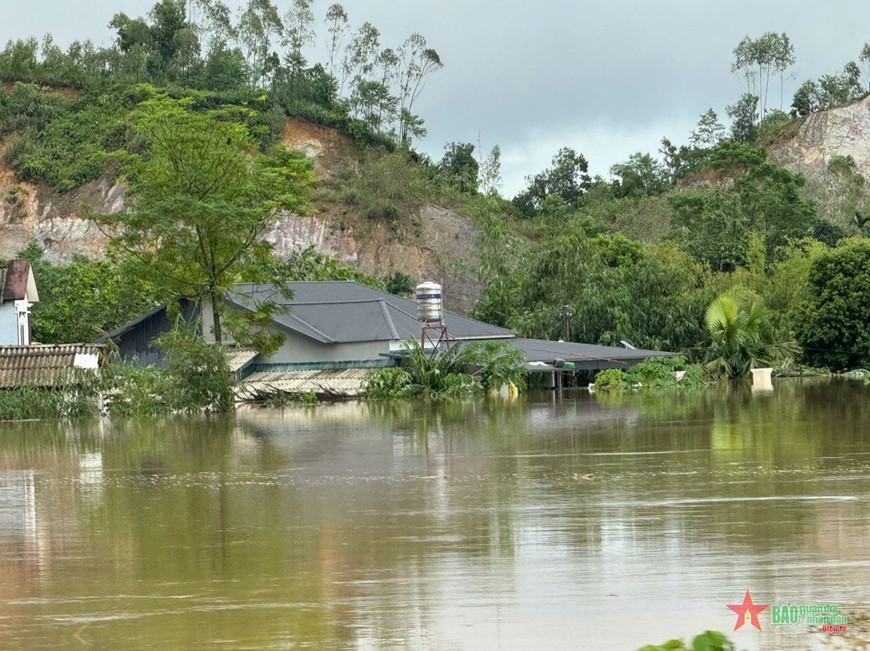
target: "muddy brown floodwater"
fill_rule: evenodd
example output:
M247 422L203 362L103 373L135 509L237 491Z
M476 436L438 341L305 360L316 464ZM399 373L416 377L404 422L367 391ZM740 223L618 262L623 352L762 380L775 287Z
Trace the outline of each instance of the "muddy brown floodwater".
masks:
M372 405L353 403L294 409L242 411L227 419L183 418L67 423L0 423L0 649L631 649L712 629L724 632L742 649L807 649L844 640L809 634L807 622L774 624L773 607L834 604L847 619L870 611L870 387L855 381L777 381L774 394L754 395L743 385L686 395L568 396L559 404L551 394L526 396L515 402ZM759 616L760 632L749 622L734 632L737 616L726 605L741 604L748 589L755 604L770 604Z

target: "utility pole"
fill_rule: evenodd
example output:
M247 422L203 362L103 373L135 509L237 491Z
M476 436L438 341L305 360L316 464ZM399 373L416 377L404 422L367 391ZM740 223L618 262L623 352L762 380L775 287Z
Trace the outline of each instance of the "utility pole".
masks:
M570 317L572 314L572 308L568 305L563 305L561 310L562 324L562 340L566 342L570 341Z

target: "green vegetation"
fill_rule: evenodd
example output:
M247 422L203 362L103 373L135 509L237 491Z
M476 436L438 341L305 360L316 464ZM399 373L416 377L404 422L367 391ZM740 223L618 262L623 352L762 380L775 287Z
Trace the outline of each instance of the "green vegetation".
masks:
M112 243L136 262L139 273L175 296L182 296L200 304L205 298L210 301L215 342L222 343L221 300L233 284L241 281L282 283L283 274L275 274L270 245L260 238L279 210L303 211L307 200L305 190L315 183L309 159L276 145L267 155L248 154L256 149L245 125L224 119L219 112L198 112L191 109L191 103L159 96L141 103L131 117L138 137L147 147L145 154L128 152L125 170L129 184L128 200L132 209L128 212L93 216L96 221L111 230ZM264 318L275 305L263 305L251 314L251 323Z
M190 325L179 324L154 343L164 349L166 362L162 368L137 366L121 362L113 362L101 368L99 373L83 370L72 373L48 387L22 386L0 390L0 420L43 419L68 419L99 416L102 409L112 416L139 416L181 412L192 413L204 410L211 413L229 412L234 409L233 379L227 364L223 347L206 344Z
M468 344L454 344L450 348L433 351L424 349L418 341L407 342L400 367L391 367L373 370L366 380L365 396L370 399L379 400L418 397L439 399L472 395L488 390L496 390L509 383L523 387L522 377L524 372L521 353L507 344L492 341Z
M798 340L804 349L804 357L811 365L824 366L837 370L870 366L870 249L870 240L864 238L845 242L842 246L818 256L812 263L807 279L811 296L803 305L796 318L796 331Z
M861 323L835 306L862 304L847 286L861 286L859 245L844 238L867 235L868 188L851 158L833 158L823 179L811 183L771 162L761 147L777 138L792 118L784 112L783 81L796 56L787 34L771 33L743 39L734 50L733 70L747 84L728 111L729 129L711 108L702 114L686 145L663 138L659 156L639 151L611 167L609 179L590 176L587 157L569 146L560 147L547 168L528 177L526 185L512 200L500 196L500 148L485 153L478 143L449 142L436 162L412 150L411 141L425 131L413 109L426 79L441 67L440 57L418 33L390 48L370 22L353 29L343 7L333 4L318 25L309 0L294 0L283 17L269 0L247 3L235 19L219 2L160 0L144 18L115 14L110 24L116 38L108 49L75 42L65 53L47 39L10 42L0 56L0 77L16 83L0 94L0 135L7 137L4 155L22 181L44 182L64 192L106 174L129 181L130 213L94 217L113 234L116 248L101 262L76 258L66 267L51 267L30 250L44 301L34 308L35 338L48 343L92 339L148 307L178 294L199 301L220 297L235 281L350 278L399 293L410 292L415 280L398 272L376 280L309 249L277 261L259 237L277 211L315 207L353 216L397 239L420 233L420 207L432 202L470 217L481 232L479 275L485 288L474 315L527 336L680 351L728 377L746 373L752 364L783 362L797 356L794 339L805 348L800 362L837 368L866 363ZM361 157L309 197L314 181L309 161L277 145L288 114L338 128L354 137ZM827 75L799 90L793 115L854 100L862 94L859 65L849 61L841 74ZM274 305L261 314L214 314L217 340L224 328L266 350L278 343L253 336ZM384 378L386 392L442 393L421 365L407 382L397 374ZM14 219L28 202L24 184L13 186L3 199ZM329 45L325 60L309 63L305 53L317 38ZM838 274L822 271L830 257L847 260ZM868 66L867 45L858 60ZM473 390L457 384L450 392Z
M685 357L677 356L674 357L650 358L627 369L606 369L598 372L594 378L594 387L596 391L621 391L635 389L697 389L708 385L704 368L697 364L688 364Z
M16 256L31 261L40 301L32 306L32 338L35 342L58 343L91 342L156 305L158 294L154 286L140 275L131 260L112 254L101 260L93 260L77 255L66 265L56 266L46 262L41 248L32 243Z
M712 374L720 374L726 377L738 377L747 375L752 368L763 368L785 363L797 356L801 350L794 341L778 341L770 323L766 309L758 302L742 305L730 295L723 295L716 298L707 308L705 317L708 339L700 348L706 368Z
M673 639L659 645L647 645L637 650L640 651L736 651L737 647L723 634L717 631L707 631L693 638L690 646L686 645L685 641L678 639Z

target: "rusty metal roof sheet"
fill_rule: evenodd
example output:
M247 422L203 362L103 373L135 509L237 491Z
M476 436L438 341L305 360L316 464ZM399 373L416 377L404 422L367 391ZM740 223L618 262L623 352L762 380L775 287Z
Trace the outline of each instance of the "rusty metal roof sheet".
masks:
M22 385L47 386L54 384L68 375L71 369L81 368L86 369L96 369L103 352L103 346L90 344L0 346L0 388L9 388Z
M8 262L0 266L0 293L0 303L28 298L32 301L38 301L32 277L30 260L16 259ZM28 289L32 295L28 297Z
M285 371L267 371L254 373L237 387L240 398L259 398L279 393L288 393L299 394L311 392L338 397L354 397L362 393L367 375L371 369L361 368Z

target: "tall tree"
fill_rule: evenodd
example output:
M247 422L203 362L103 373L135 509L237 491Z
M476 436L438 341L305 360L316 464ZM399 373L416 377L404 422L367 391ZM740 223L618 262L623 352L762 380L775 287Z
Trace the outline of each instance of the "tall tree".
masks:
M502 181L501 172L501 151L499 146L495 145L479 165L479 174L478 183L481 193L488 195L497 195Z
M148 147L146 154L130 154L126 172L130 187L131 210L127 213L94 216L97 222L109 228L114 243L140 261L140 272L171 294L183 296L198 302L211 301L215 341L222 342L221 299L237 281L281 282L278 265L271 259L271 246L259 238L279 210L301 211L306 203L306 190L315 183L309 159L279 147L266 156L258 154L244 125L222 121L216 115L190 110L189 102L158 98L141 103L133 115L135 128Z
M750 94L744 94L734 105L728 106L726 110L728 114L732 119L732 123L731 134L733 139L739 142L750 143L754 142L757 136L758 112L758 97Z
M417 33L413 33L405 41L399 51L399 77L398 75L400 111L399 140L403 143L408 143L412 134L409 128L409 118L414 117L413 106L415 101L424 87L426 79L433 73L443 67L440 57L434 49L428 48L425 38Z
M870 40L863 45L859 58L864 70L864 75L867 80L868 91L870 91Z
M284 17L284 29L282 37L282 43L287 49L285 60L291 72L291 78L296 79L306 64L302 51L304 47L313 43L315 35L313 27L314 21L314 15L311 8L312 0L292 0L290 7Z
M283 29L283 24L275 6L270 0L249 0L239 17L239 21L236 28L241 42L245 48L249 68L253 75L252 83L256 86L262 85L264 79L268 79L272 68L275 64L276 55L271 51L273 38L281 34Z
M326 15L327 32L328 65L327 71L335 78L337 74L338 56L345 37L349 29L348 15L342 5L335 3L328 8Z
M348 44L345 50L341 67L342 76L339 85L339 95L343 94L346 82L350 82L350 95L360 82L369 81L375 68L377 57L380 51L380 31L369 22L365 22L357 31Z

